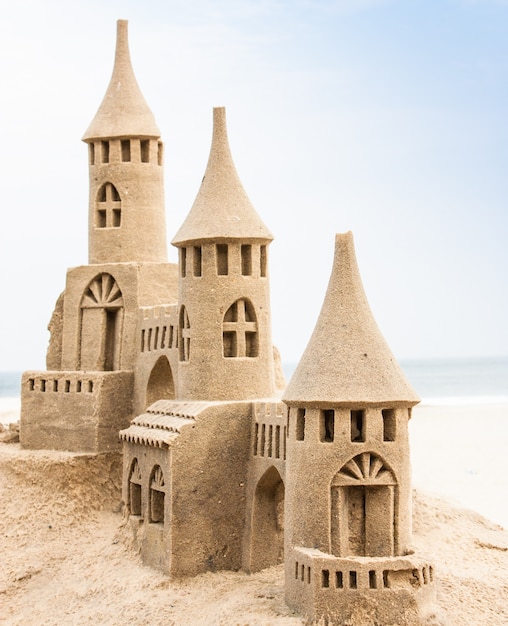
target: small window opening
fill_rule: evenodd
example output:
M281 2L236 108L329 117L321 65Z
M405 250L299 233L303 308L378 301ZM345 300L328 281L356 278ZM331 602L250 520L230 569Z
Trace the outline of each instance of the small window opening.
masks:
M322 570L322 587L325 588L329 588L330 584L330 575L329 570Z
M364 410L351 410L351 442L365 442L365 435L364 428L365 430Z
M145 350L145 335L146 333L145 329L142 329L141 332L141 352L144 352Z
M241 267L242 275L247 276L252 275L252 245L241 245Z
M120 227L121 223L121 209L115 208L117 209L113 209L112 214L112 226L115 227Z
M301 581L304 581L305 577L305 567L302 563L301 568Z
M389 570L383 570L383 586L384 588L388 588L390 587L389 580Z
M180 274L182 278L186 278L186 259L187 249L185 248L180 248Z
M273 425L269 425L268 444L268 455L266 455L270 458L272 457L273 437Z
M164 487L164 479L162 471L157 465L152 474L152 477L150 481L149 504L150 518L150 522L155 523L164 523L164 502L165 498Z
M157 161L159 166L162 166L163 164L163 143L159 141L157 147Z
M82 381L80 380L78 380L76 384L76 390L77 392L81 392L82 390Z
M227 244L216 244L216 253L217 275L228 275L228 248Z
M230 358L237 356L237 333L234 331L223 331L223 345L224 357Z
M93 381L89 380L91 381L88 381L88 393L92 393L93 391Z
M322 442L334 442L334 426L335 410L321 410L320 431L320 438Z
M303 441L305 436L305 409L298 407L296 415L296 440Z
M295 562L295 579L297 580L298 578L299 566L298 562Z
M131 515L137 516L141 516L141 485L130 482L130 511Z
M170 325L169 330L169 336L168 343L168 347L171 348L173 347L174 335L174 326L172 325Z
M29 391L34 391L35 385L35 380L32 378L28 380Z
M260 273L261 277L266 277L267 275L267 250L266 245L262 245L261 247L260 245Z
M109 142L107 141L101 141L101 143L102 163L109 163Z
M47 391L46 390L46 380L42 379L41 378L40 385L40 390L43 392Z
M311 568L309 565L307 568L307 581L310 585L311 581Z
M149 161L150 153L150 144L149 140L141 140L140 143L141 162L146 163L150 162Z
M357 587L357 572L355 571L351 571L349 574L349 587L352 589L356 589Z
M106 226L106 210L100 208L97 212L97 226L100 228L105 228Z
M164 349L166 346L167 326L164 326L162 327L161 336L161 349Z
M341 589L343 589L344 585L343 578L343 572L341 571L337 571L336 574L336 579L335 584L336 582L336 588Z
M70 392L70 388L71 382L70 380L65 380L65 387L64 389L66 393Z
M369 573L369 588L374 589L378 588L377 587L377 584L376 571L374 570L370 570Z
M58 381L59 380L55 379L53 381L53 390L54 392L58 392Z
M130 162L131 160L131 144L130 140L126 139L128 140L121 140L121 156L122 162Z
M261 432L260 451L260 455L263 456L265 455L266 435L266 425L262 424Z
M159 327L157 326L155 327L154 346L154 350L158 350L159 348Z
M434 578L433 567L431 566L429 566L429 578L430 582L433 582Z
M259 430L259 423L255 422L255 434L253 444L254 444L253 449L253 455L257 457L258 452L258 448Z
M280 425L277 425L275 431L275 456L277 459L280 458L280 437L281 429Z
M201 246L193 246L193 273L195 277L202 277L202 250Z
M89 146L89 151L90 165L95 165L95 147L94 143L90 143Z
M382 409L383 427L383 441L395 441L396 437L396 426L395 409Z

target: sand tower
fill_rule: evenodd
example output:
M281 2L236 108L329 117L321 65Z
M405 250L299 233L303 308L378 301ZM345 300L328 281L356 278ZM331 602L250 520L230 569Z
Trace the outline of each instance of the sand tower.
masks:
M181 399L216 400L234 400L270 397L274 392L273 353L271 338L267 248L273 238L253 207L242 186L232 159L228 143L224 108L215 108L212 144L208 163L200 189L191 210L172 242L179 250L179 378L177 397Z
M408 423L412 408L419 400L405 378L377 327L366 298L356 263L352 234L337 235L333 269L323 306L313 334L283 398L288 407L288 446L286 472L285 554L286 598L289 605L313 620L323 619L325 624L342 624L353 618L369 618L380 624L418 624L418 614L424 612L434 597L433 569L411 553L411 497Z
M118 448L118 431L129 423L135 408L142 403L136 396L145 392L135 381L144 377L143 364L139 364L140 340L140 308L176 302L176 266L167 263L165 226L162 151L159 130L137 84L131 65L127 40L127 21L118 20L116 54L112 78L102 103L84 137L89 149L89 264L68 270L65 290L58 300L50 325L51 336L47 356L47 372L26 372L22 384L21 442L24 447L97 452Z

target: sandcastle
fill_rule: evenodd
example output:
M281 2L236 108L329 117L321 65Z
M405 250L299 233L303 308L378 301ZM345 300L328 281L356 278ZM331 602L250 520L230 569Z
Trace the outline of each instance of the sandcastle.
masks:
M163 146L159 130L136 82L129 56L126 21L119 20L114 71L103 102L83 138L88 145L90 186L89 215L89 265L68 269L65 289L57 302L49 327L51 332L46 372L25 372L22 382L21 445L33 449L55 449L98 454L122 450L124 511L144 562L176 578L221 569L255 571L284 562L287 604L312 622L327 624L362 623L418 625L431 610L436 597L433 566L411 552L411 497L408 429L411 409L418 401L375 324L360 281L351 233L338 235L330 283L314 333L286 391L278 355L271 341L268 250L273 237L247 198L229 151L224 108L214 108L212 147L203 182L189 214L171 242L179 249L178 266L167 262L163 175Z

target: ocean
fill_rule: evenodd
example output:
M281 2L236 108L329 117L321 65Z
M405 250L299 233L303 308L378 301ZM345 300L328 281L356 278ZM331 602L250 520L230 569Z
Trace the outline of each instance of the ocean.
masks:
M423 402L432 404L437 401L453 404L463 404L480 402L485 403L496 401L508 401L508 357L497 357L499 358L438 359L401 360L400 364L408 379ZM21 372L0 372L0 398L13 397L18 397L20 392ZM297 364L284 363L283 367L286 378L288 382Z

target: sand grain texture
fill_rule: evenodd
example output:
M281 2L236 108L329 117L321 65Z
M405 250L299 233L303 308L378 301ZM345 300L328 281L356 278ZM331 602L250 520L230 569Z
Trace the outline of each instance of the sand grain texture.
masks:
M0 498L3 514L0 518L2 566L0 573L0 623L11 626L24 625L125 624L235 626L295 626L305 623L284 605L283 567L275 567L250 576L241 572L210 573L176 583L142 565L121 528L123 520L120 510L120 457L112 455L96 457L58 452L24 451L16 444L0 444ZM414 544L417 549L430 555L436 566L441 610L435 623L465 626L508 625L508 533L471 511L459 510L443 500L418 493L415 497Z

